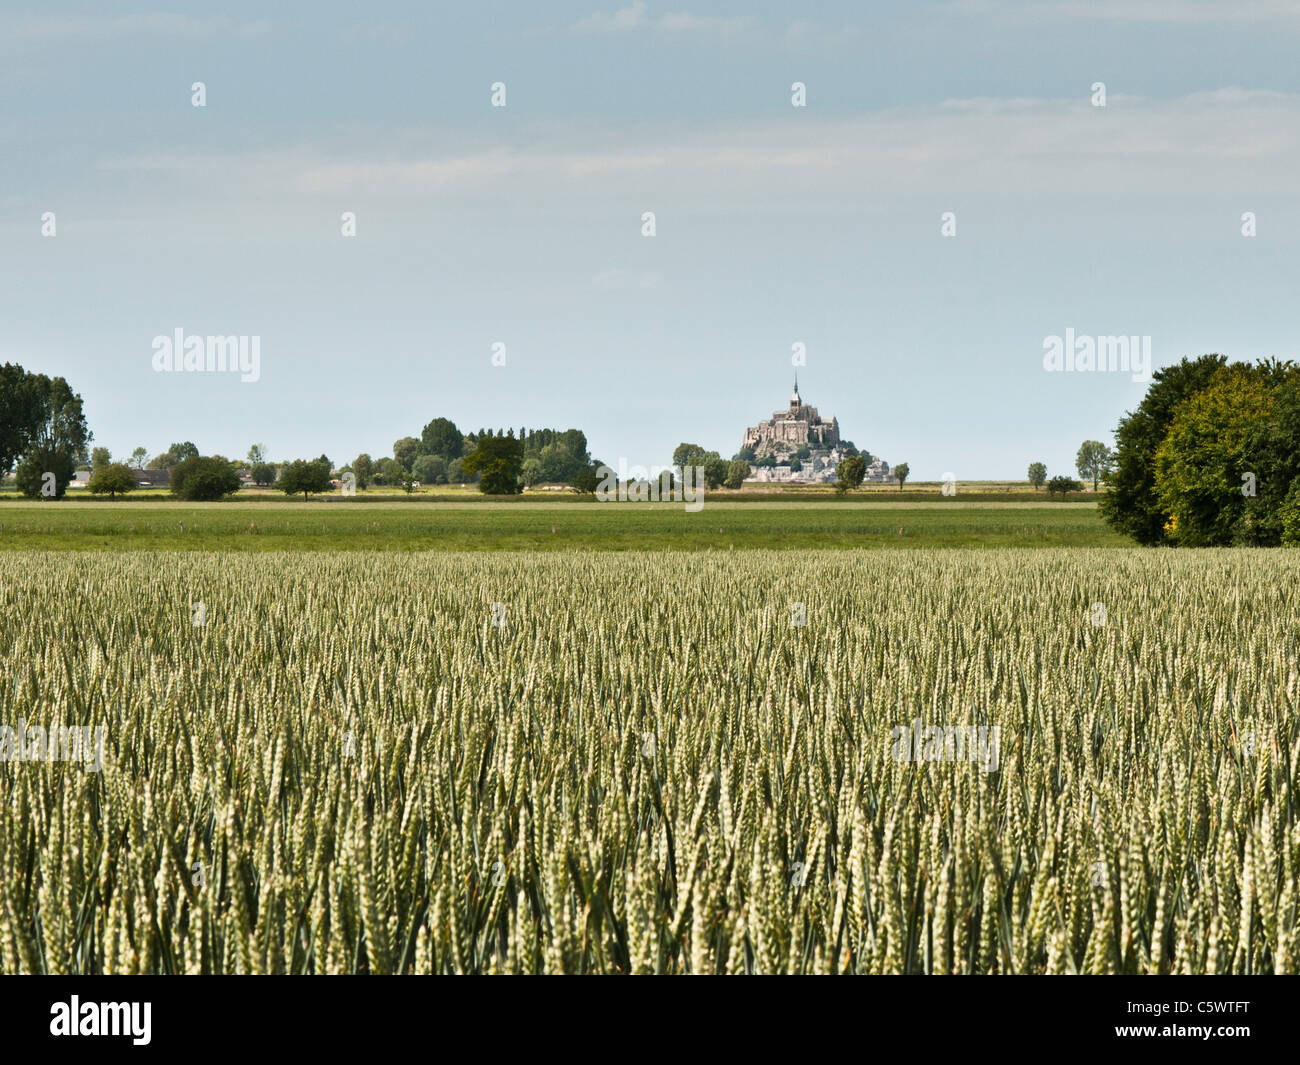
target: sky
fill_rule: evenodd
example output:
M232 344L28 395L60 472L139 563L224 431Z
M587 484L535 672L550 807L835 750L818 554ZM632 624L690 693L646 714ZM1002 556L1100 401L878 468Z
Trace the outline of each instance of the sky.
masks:
M0 3L0 360L67 379L82 396L94 440L120 457L190 439L204 452L240 457L257 441L275 458L389 456L393 442L443 415L461 427L583 428L595 456L612 464L665 464L681 440L733 455L746 428L787 404L800 344L799 391L860 448L911 469L912 480L1023 478L1031 460L1071 475L1079 443L1110 436L1146 390L1132 372L1045 369L1049 337L1149 336L1154 367L1210 351L1245 360L1295 357L1300 184L1300 5L1290 0L1122 0L826 3L576 2L70 4ZM155 339L176 334L257 337L258 375L155 370Z

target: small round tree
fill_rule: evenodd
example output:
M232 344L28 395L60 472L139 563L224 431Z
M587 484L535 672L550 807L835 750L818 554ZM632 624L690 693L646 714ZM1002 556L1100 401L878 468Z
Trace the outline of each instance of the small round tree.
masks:
M89 491L96 495L109 494L111 500L119 493L126 493L134 489L137 485L136 475L129 467L121 463L107 463L96 468L88 484Z
M590 464L580 469L570 482L573 489L579 493L594 494L597 490L604 476L603 470L607 468L598 460L593 460Z
M447 461L440 456L426 454L417 456L412 466L412 471L419 482L425 485L431 485L446 482Z
M371 482L373 475L371 456L367 453L360 453L352 463L352 468L358 490L365 490Z
M486 494L517 494L521 489L519 478L523 463L523 444L510 436L485 436L478 443L474 452L462 459L462 467L467 473L480 475L479 490Z
M860 487L865 477L866 469L866 461L859 455L854 455L842 460L836 468L838 479L835 486L841 493Z
M705 486L709 489L715 489L721 487L725 482L729 474L729 463L716 456L705 461L704 466L704 474Z
M751 474L750 464L746 461L738 459L731 461L728 465L727 477L723 482L726 488L734 490L740 489L745 481Z
M37 447L27 453L16 468L16 486L19 492L30 498L48 498L48 486L53 485L53 498L62 498L74 475L74 461L65 449Z
M1084 486L1078 481L1065 475L1059 475L1050 479L1047 483L1047 488L1049 495L1059 494L1064 498L1071 492L1081 492Z
M284 466L281 471L277 487L287 495L302 493L306 502L310 492L321 493L331 491L330 468L325 460L297 460Z
M235 465L222 456L188 457L171 470L170 491L180 498L189 501L213 501L238 491L242 485Z

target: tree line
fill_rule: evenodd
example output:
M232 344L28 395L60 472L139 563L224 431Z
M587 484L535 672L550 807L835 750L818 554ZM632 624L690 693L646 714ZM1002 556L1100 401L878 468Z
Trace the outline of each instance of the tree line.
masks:
M339 472L353 474L357 488L365 491L371 484L400 486L410 492L416 484L476 483L481 491L491 494L516 494L526 487L547 483L566 483L576 486L589 480L594 491L596 462L589 453L585 433L578 429L505 429L483 429L463 434L452 420L439 416L424 426L419 438L403 437L393 443L393 456L374 460L364 452Z
M87 426L81 398L63 378L30 373L16 363L0 366L0 479L16 468L16 486L21 493L35 498L62 498L78 470L89 470L89 492L115 497L140 487L142 470L169 470L170 492L186 500L217 500L242 488L241 467L255 485L275 488L289 495L329 492L337 485L334 466L327 455L272 464L264 444L252 444L242 464L220 455L203 455L193 441L175 442L150 458L147 448L137 446L126 461L114 461L107 447L88 448L94 436ZM375 460L364 452L336 472L362 492L372 485L401 487L409 493L419 484L476 484L483 493L513 494L542 483L565 483L585 491L595 491L600 463L590 455L585 434L579 429L483 429L463 434L452 420L438 416L425 425L419 437L403 437L394 442L392 455Z
M1079 475L1107 488L1099 503L1104 520L1139 543L1195 546L1300 544L1300 368L1290 361L1229 362L1224 355L1208 354L1156 371L1143 402L1119 422L1113 450L1098 441L1084 441L1075 460ZM240 465L247 466L252 482L303 496L332 490L335 470L327 455L272 465L262 444L253 444L242 465L219 455L203 456L192 441L175 442L146 462L147 450L137 446L128 462L114 462L106 447L93 448L81 398L63 377L31 373L15 363L0 365L0 478L14 471L18 491L33 497L63 497L77 469L89 463L91 492L114 495L135 489L141 468L169 468L171 492L185 499L218 499L241 488ZM340 469L362 491L372 484L401 486L409 492L418 484L475 483L487 494L512 494L539 483L565 483L581 491L595 491L602 464L591 456L584 433L576 429L485 429L463 434L449 418L435 417L418 436L395 440L392 456L375 461L364 453ZM674 466L703 466L706 488L739 487L750 472L750 459L739 452L731 461L685 441L673 451ZM1033 462L1027 471L1031 485L1062 494L1082 489L1081 483L1062 475L1048 479L1045 463ZM842 492L860 486L868 457L854 453L838 464L836 488ZM900 489L908 476L906 462L893 468Z

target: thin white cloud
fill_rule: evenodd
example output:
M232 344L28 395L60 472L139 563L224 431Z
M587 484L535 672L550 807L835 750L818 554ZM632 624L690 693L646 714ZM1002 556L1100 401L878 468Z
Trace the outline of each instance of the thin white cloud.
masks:
M1208 25L1230 23L1260 23L1300 25L1300 4L1293 0L1065 0L1017 2L1013 0L952 0L948 7L952 11L975 16L995 15L1040 20L1053 18L1135 23Z
M863 33L860 27L851 25L833 26L812 20L802 18L793 20L787 27L785 33L785 42L791 46L802 47L824 47L857 43L862 39Z
M702 16L684 12L663 14L655 23L656 27L663 30L673 32L715 31L724 33L746 28L752 22L749 18L742 16Z
M633 31L653 29L671 33L712 32L726 33L741 29L750 24L751 19L741 16L721 16L699 15L687 12L671 12L656 16L649 15L644 0L635 0L629 5L611 12L596 12L577 21L572 28L581 33L625 33Z
M20 16L11 22L5 35L12 39L42 40L57 39L148 36L205 37L227 35L258 36L270 32L272 24L264 20L237 20L224 16L198 17L182 13L152 12L106 16L96 15L50 15Z
M645 3L641 0L635 2L612 13L597 12L579 20L573 27L578 31L595 33L624 32L641 28L647 24Z
M281 190L286 198L345 199L360 195L372 202L417 202L436 191L439 202L458 199L490 204L627 202L639 212L669 205L672 210L874 210L891 200L937 197L948 203L1008 195L1049 200L1096 197L1149 201L1181 196L1294 195L1294 174L1300 171L1300 95L1230 87L1166 101L1111 95L1108 107L1094 108L1086 99L968 99L840 117L803 116L685 129L677 125L555 132L543 150L468 143L447 144L431 134L403 137L400 150L391 136L346 149L310 145L227 156L169 153L104 160L104 172L131 171L132 188L182 187L221 197Z
M1300 6L1293 0L1093 0L1071 0L1054 6L1062 17L1126 22L1191 23L1254 22L1279 20L1293 22L1300 21Z

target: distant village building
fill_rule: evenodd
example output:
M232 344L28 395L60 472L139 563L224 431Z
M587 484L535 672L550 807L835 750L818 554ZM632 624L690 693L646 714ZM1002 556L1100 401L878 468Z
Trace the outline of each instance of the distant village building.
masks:
M138 469L134 471L139 487L146 487L169 486L171 473L170 469Z
M776 465L759 465L751 460L751 480L762 483L828 483L837 480L837 465L851 453L843 446L837 418L822 419L817 409L804 403L799 393L796 379L788 408L773 412L773 417L745 430L742 448L752 450L755 460L772 459ZM858 451L867 458L866 480L887 480L890 474L889 465L879 458ZM800 469L793 469L793 461L799 461ZM799 453L806 448L806 454Z

